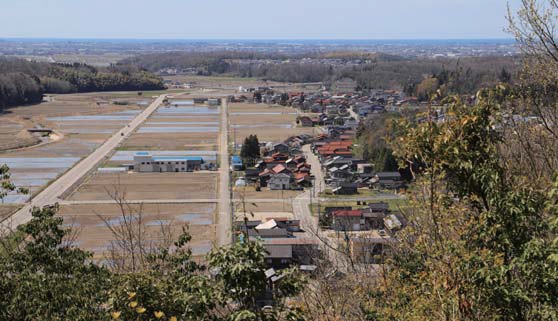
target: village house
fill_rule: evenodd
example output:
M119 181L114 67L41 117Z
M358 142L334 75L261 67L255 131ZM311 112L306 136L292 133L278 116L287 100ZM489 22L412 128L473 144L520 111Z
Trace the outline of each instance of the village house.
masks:
M363 217L363 210L339 210L332 213L332 229L336 231L358 231L366 229L363 227L365 223Z
M382 189L389 189L396 190L405 187L405 183L402 180L401 174L398 172L378 172L371 180L371 187L374 187Z
M271 151L273 153L278 153L287 154L287 156L290 152L290 148L287 144L283 143L275 143L277 144L273 144Z
M358 192L358 186L356 183L348 182L341 181L336 184L332 190L332 193L338 195L350 195L357 194Z
M300 126L305 127L312 127L314 124L314 122L311 117L307 116L301 116L299 119Z
M239 213L234 224L238 237L242 239L245 235L241 232L247 232L250 238L256 239L260 240L266 250L265 259L266 265L270 267L279 269L288 267L294 264L301 265L312 264L314 259L318 257L319 251L318 244L318 240L311 238L300 229L300 221L295 219L293 213L285 212L254 212L252 213Z
M353 209L351 207L335 210L331 212L331 218L332 222L331 228L337 231L361 231L375 229L385 229L385 219L388 215L389 211L389 204L381 202L379 203L369 203L367 208ZM398 221L393 221L393 228L397 229L396 225ZM398 228L402 228L400 224ZM394 216L396 220L398 218Z
M269 179L268 184L270 189L273 190L286 190L290 189L291 183L290 185L291 179L291 174L283 173L278 173L276 174L272 174Z

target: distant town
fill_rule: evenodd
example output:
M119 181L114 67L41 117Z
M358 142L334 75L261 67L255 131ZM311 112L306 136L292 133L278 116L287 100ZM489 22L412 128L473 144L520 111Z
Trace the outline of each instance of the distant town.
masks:
M466 57L509 56L517 55L519 52L514 40L506 39L466 40L235 40L121 40L73 39L6 39L0 39L0 55L7 56L14 56L41 61L61 63L72 63L77 62L100 66L106 66L133 55L173 52L249 51L263 53L280 53L291 55L313 52L325 53L330 52L356 52L373 53L378 52L410 58L439 58L443 57L452 58Z

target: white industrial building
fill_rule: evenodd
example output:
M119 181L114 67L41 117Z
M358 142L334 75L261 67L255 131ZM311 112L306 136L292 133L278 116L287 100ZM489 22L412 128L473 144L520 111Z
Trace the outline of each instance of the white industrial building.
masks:
M134 155L134 170L137 172L191 172L197 170L204 169L204 161L202 157L196 156L155 156L147 152L139 152Z

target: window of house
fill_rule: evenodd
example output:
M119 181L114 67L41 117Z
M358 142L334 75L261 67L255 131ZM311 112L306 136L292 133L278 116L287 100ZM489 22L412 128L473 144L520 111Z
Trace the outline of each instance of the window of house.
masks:
M145 162L140 163L143 165L145 165Z
M185 171L185 168L180 169L183 171Z

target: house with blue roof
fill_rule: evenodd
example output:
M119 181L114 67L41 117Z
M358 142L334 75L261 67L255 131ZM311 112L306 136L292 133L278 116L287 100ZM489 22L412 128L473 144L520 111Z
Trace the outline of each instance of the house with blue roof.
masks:
M134 155L134 168L136 172L190 172L202 169L202 164L204 164L203 158L199 156L155 156L148 152L139 152Z

